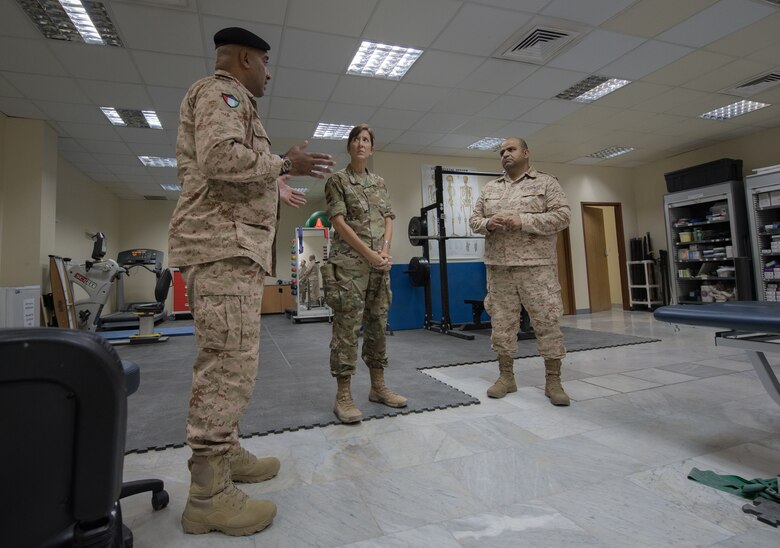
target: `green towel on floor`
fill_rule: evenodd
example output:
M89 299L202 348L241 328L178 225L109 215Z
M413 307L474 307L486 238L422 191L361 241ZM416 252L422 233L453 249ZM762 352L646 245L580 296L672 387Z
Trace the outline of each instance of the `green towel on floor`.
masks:
M747 480L741 477L733 475L719 475L711 471L703 471L694 467L688 474L688 479L693 480L708 486L739 496L752 500L759 497L765 498L776 502L780 502L780 494L778 491L778 481L777 477L769 479L759 479Z

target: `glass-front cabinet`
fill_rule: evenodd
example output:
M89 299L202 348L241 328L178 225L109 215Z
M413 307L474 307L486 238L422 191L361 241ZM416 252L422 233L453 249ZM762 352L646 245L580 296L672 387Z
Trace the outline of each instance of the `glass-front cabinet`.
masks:
M754 273L758 300L780 301L780 166L773 167L756 170L756 174L746 177L745 189L750 225L750 238L755 264Z
M744 186L742 181L729 181L712 185L666 194L664 200L666 227L670 259L671 301L678 304L695 304L733 300L753 300L753 284L747 239Z

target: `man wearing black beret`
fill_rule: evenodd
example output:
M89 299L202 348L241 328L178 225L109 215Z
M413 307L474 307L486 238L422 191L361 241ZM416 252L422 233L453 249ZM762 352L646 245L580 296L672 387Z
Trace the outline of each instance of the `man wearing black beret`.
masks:
M178 174L182 190L169 227L169 266L178 266L187 284L189 305L194 318L197 349L187 423L187 442L192 450L190 492L182 518L183 531L196 534L218 531L231 535L251 535L270 525L277 512L274 502L250 499L233 482L261 482L275 477L281 464L275 457L258 458L239 445L238 424L251 397L258 368L261 302L265 275L275 276L275 242L280 200L296 208L305 203L302 194L291 189L285 182L292 175L324 178L334 164L330 155L306 152L307 140L293 147L282 157L270 153L270 141L259 118L254 97L262 97L271 75L267 67L269 46L264 40L243 28L231 27L215 33L216 73L193 84L181 103L177 143Z

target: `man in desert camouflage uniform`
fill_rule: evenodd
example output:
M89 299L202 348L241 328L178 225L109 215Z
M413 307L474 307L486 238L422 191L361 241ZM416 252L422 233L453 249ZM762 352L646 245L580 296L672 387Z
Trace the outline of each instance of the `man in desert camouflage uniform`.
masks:
M470 226L475 233L485 235L484 261L486 266L488 292L484 305L492 318L492 347L498 354L500 377L487 391L489 397L502 398L508 393L517 391L513 369L522 304L526 309L534 326L539 352L544 359L546 374L545 394L554 405L569 405L570 401L560 382L561 360L566 355L560 325L563 309L557 271L557 256L556 241L559 233L569 225L570 211L565 194L555 177L529 167L529 149L523 139L511 138L504 141L499 149L504 175L487 183L481 193L470 219Z
M371 380L369 400L393 407L405 407L407 399L391 391L384 383L384 369L388 364L385 335L387 315L391 302L389 271L391 264L390 249L394 216L384 180L367 169L366 162L373 153L374 133L367 125L358 125L352 129L348 138L347 149L351 157L350 164L330 177L325 186L327 213L335 231L328 263L321 268L326 294L326 302L334 311L331 345L330 362L331 373L337 380L337 394L333 412L344 424L362 421L362 414L352 400L350 384L357 362L358 332L362 322L363 328L362 357L369 369Z
M299 279L299 284L303 291L301 301L309 307L313 306L320 306L320 293L319 266L316 261L316 257L312 254L309 258L309 263L301 271Z
M271 76L267 68L269 46L260 37L236 27L218 31L214 37L216 49L216 73L193 84L182 101L177 143L178 173L182 190L169 227L170 266L179 266L187 285L189 302L195 322L195 335L198 351L194 367L187 428L187 443L192 448L190 493L181 521L186 533L204 533L215 530L232 535L250 535L270 525L277 511L273 502L249 499L233 482L260 482L274 477L280 468L278 458L258 458L238 445L238 423L252 395L258 366L261 300L265 274L275 275L274 243L279 211L279 199L296 208L306 201L284 183L290 175L307 175L321 178L330 171L330 156L305 152L306 142L294 147L283 157L270 153L270 142L258 116L254 97L261 97Z

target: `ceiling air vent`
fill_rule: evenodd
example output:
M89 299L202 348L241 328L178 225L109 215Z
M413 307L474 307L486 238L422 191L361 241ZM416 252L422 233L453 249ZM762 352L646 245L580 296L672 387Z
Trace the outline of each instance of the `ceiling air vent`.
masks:
M520 35L515 37L501 48L497 57L505 59L538 64L543 64L547 62L560 52L567 45L580 36L580 32L551 25L537 25L523 31Z
M730 89L723 90L724 93L733 94L743 97L749 97L769 89L780 84L780 72L770 72L758 77L753 78Z
M148 195L144 195L144 199L146 200L155 201L166 201L168 197L164 196Z

